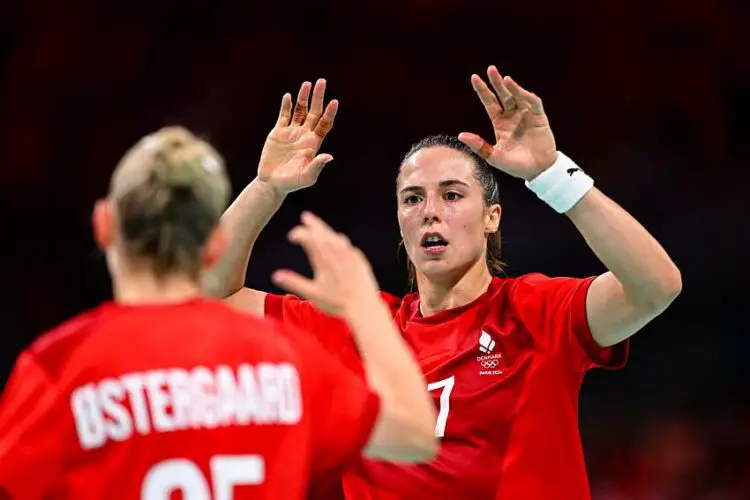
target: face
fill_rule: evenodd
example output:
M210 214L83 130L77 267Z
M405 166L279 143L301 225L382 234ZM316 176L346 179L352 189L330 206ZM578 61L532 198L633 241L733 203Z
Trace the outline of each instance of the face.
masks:
M498 231L500 216L500 205L485 206L481 187L474 176L474 161L467 155L451 148L439 146L422 149L413 155L402 165L397 186L398 206L398 220L406 250L417 271L430 279L452 279L485 260L487 234Z

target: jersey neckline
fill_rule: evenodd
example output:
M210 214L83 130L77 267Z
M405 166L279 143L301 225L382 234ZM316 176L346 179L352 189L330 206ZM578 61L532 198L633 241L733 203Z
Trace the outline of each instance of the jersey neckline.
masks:
M503 279L494 275L489 285L485 291L474 300L466 304L453 308L440 311L427 317L423 316L419 308L420 300L418 292L410 294L404 297L404 301L401 309L406 321L428 324L436 324L451 320L459 316L466 311L484 303L487 299L495 293L502 283Z

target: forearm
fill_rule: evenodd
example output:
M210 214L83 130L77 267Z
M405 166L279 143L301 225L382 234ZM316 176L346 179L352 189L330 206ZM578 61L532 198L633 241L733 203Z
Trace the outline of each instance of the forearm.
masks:
M386 305L380 300L357 301L356 308L346 312L345 317L351 328L355 341L363 359L369 380L372 374L372 383L379 385L386 383L393 387L397 385L418 387L421 391L425 390L426 384L419 368L409 351L408 347L396 327Z
M434 426L434 407L426 392L426 383L421 370L395 325L387 306L379 300L357 302L356 309L349 311L344 315L352 329L353 336L362 356L368 381L371 387L380 395L384 405L389 407L389 411L414 419L431 422ZM432 434L431 427L426 430ZM415 398L415 394L421 395Z
M621 282L624 292L628 299L638 303L653 304L657 306L667 304L678 294L681 288L680 272L661 245L648 232L643 226L622 208L594 187L572 208L566 214L578 229L594 253L613 275Z
M220 262L215 265L204 280L204 290L211 296L224 298L243 288L249 258L253 247L260 233L284 201L285 196L278 193L272 186L256 178L243 190L223 215L221 221L229 236L228 246L225 253Z

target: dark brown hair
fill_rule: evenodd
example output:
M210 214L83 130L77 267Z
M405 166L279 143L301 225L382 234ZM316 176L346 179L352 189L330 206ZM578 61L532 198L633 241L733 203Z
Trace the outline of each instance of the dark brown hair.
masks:
M134 260L148 262L158 277L174 272L185 273L196 279L201 270L203 248L219 221L229 197L229 182L224 171L221 158L210 146L183 128L169 127L143 139L123 159L112 180L111 195L116 204L120 230L126 255Z
M401 165L420 150L433 147L446 147L460 152L471 158L474 164L474 176L482 189L484 205L487 208L494 204L499 204L499 186L495 169L456 137L442 134L427 137L412 145L402 159ZM501 236L499 231L487 234L487 248L485 260L491 275L499 276L504 274L505 265L500 258L501 252ZM416 272L413 262L408 258L407 265L409 286L413 289L416 283Z

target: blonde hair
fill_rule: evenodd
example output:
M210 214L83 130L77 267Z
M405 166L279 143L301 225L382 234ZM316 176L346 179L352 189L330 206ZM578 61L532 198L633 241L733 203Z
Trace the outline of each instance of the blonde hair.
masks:
M197 279L201 268L203 248L212 232L216 227L229 200L230 186L220 155L208 144L181 127L167 127L142 139L125 154L111 178L110 198L115 204L118 216L120 234L125 255L129 258L149 263L158 277L174 272L186 273Z

